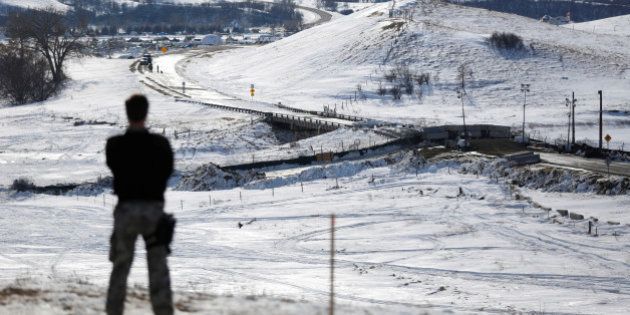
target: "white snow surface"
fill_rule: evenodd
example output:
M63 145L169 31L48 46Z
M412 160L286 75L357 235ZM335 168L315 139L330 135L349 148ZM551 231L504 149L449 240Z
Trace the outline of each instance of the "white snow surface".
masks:
M300 32L280 41L259 47L249 47L218 52L211 58L189 58L187 77L205 87L219 90L232 96L246 99L249 85L256 84L256 100L304 108L321 110L324 105L336 106L340 112L409 123L460 123L462 105L455 92L457 67L466 63L474 75L469 79L465 101L467 122L521 125L524 96L520 89L521 82L531 84L526 110L527 131L539 138L555 139L566 136L567 111L565 100L574 91L578 100L576 110L576 139L581 140L597 140L599 98L597 90L604 90L605 121L604 132L613 136L612 147L616 148L630 141L628 76L630 43L622 37L588 33L550 25L519 16L434 1L397 1L397 8L413 9L413 21L388 17L389 3L377 4L351 15L337 18L329 23ZM382 75L401 63L408 64L413 71L431 73L434 82L421 101L416 95L403 97L402 101L393 101L391 96L381 97L375 94L379 82L388 85ZM526 51L522 53L501 52L489 46L487 39L495 31L512 32L524 38ZM359 83L369 98L341 108L341 102L354 97ZM400 29L393 23L401 23Z
M58 1L54 0L0 0L0 5L4 5L20 7L35 9L39 9L54 8L60 10L68 10L70 7Z
M178 225L170 264L174 287L179 296L192 292L223 296L265 296L275 299L287 298L309 301L303 308L288 313L303 314L313 305L323 310L327 302L330 213L336 213L336 282L337 302L341 308L382 308L379 314L406 314L430 311L465 313L572 313L625 314L630 300L630 283L623 271L627 270L630 257L625 249L629 235L628 225L600 226L598 238L585 234L585 221L573 222L556 218L522 200L515 200L507 187L488 178L458 174L457 165L438 163L415 172L399 172L397 167L384 166L371 169L338 180L326 179L304 183L304 193L299 184L269 189L234 189L211 192L168 192L166 210L176 214ZM100 288L106 285L110 267L107 260L108 240L112 222L110 209L115 200L111 195L88 197L60 197L40 195L4 198L0 226L0 282L9 285L22 276L48 282L70 278L86 279ZM139 257L132 268L130 283L133 287L146 287L146 262ZM223 308L233 311L248 307L247 303L236 306L227 303ZM88 297L71 303L82 306L89 302ZM143 245L137 244L137 255L144 255ZM131 305L143 305L134 300Z
M167 190L166 211L176 214L178 223L170 264L180 313L259 314L323 314L327 310L330 214L336 213L336 289L339 314L502 313L627 314L630 297L628 241L630 237L630 219L627 196L514 191L499 179L458 173L461 165L453 161L432 163L414 172L418 161L381 157L371 161L345 162L274 171L268 178L243 187L201 192ZM386 18L388 4L378 4L269 45L216 52L176 52L154 58L164 73L147 75L163 85L178 89L184 79L193 99L262 110L276 109L274 103L319 110L353 94L357 84L365 81L364 90L374 90L378 68L407 60L417 69L441 76L421 105L415 99L363 101L342 109L345 113L422 124L456 121L462 104L453 96L454 71L461 62L470 61L476 77L469 87L472 98L466 103L471 122L519 124L521 104L520 81L532 81L532 93L528 97L529 126L552 138L565 131L564 94L605 87L607 109L627 110L627 42L616 36L596 35L545 25L515 16L433 2L422 2L401 35L384 27L403 20ZM125 130L124 99L134 92L146 93L151 101L149 123L153 131L167 135L176 153L178 171L191 170L206 163L227 164L268 158L293 157L315 150L334 151L344 144L388 141L372 132L350 128L282 145L268 126L250 115L215 110L201 105L177 102L139 83L147 77L129 71L130 60L88 58L68 62L69 86L50 101L18 107L0 107L0 186L5 187L18 177L27 177L41 185L90 181L109 174L102 152L106 138ZM112 194L51 196L14 193L0 190L0 313L46 314L101 313L111 264L106 260L115 198ZM534 45L537 54L524 57L505 57L486 47L485 38L496 29L514 31ZM144 247L139 241L130 280L133 291L128 305L131 314L148 314L146 263ZM595 93L578 93L579 139L595 135ZM606 114L606 129L618 143L628 141L627 113ZM587 220L570 220L556 215L557 208L597 217L598 237L586 235ZM9 294L3 289L15 286L45 290L32 298ZM252 101L247 94L250 83L256 83L256 97ZM554 211L544 211L518 193ZM76 125L78 121L112 123Z
M597 34L612 35L626 37L630 36L630 15L623 15L609 18L586 22L578 23L574 23L563 25L563 27Z

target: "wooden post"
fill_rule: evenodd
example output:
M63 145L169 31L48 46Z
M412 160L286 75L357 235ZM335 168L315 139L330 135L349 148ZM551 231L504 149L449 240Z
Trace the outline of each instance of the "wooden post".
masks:
M301 182L301 191L304 192L303 182Z
M331 228L330 251L330 284L329 311L329 315L334 315L334 266L335 244L335 214L331 214Z
M590 236L591 232L592 226L592 221L589 220L588 225L588 233Z

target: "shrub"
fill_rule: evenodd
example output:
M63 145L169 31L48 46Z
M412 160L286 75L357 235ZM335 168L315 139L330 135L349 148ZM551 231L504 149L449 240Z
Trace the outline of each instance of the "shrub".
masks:
M345 15L349 15L355 12L351 9L344 9L337 12L341 13L339 14Z
M10 185L10 189L19 192L32 191L35 187L34 183L29 179L27 178L21 177L19 178L14 180L11 186Z
M499 49L514 50L523 50L524 46L522 38L517 35L512 33L502 32L494 32L489 39L490 44L495 47Z
M425 85L429 85L431 80L430 75L429 73L422 73L420 74L415 76L414 78L416 82L419 86Z
M399 66L396 70L398 74L399 81L402 88L404 88L405 93L409 95L413 93L414 89L413 78L414 77L410 70L409 70L408 66Z
M387 93L387 89L383 86L381 82L380 81L377 89L377 93L381 96L383 96Z
M392 82L397 79L397 71L394 69L393 68L390 72L385 74L384 77L388 82Z
M400 87L398 86L393 86L389 91L392 96L394 99L395 100L400 100L402 95L402 91Z
M4 97L14 104L24 104L44 100L55 93L58 86L54 84L48 65L45 59L34 52L19 47L14 43L10 43L6 45L0 44L0 78L0 97Z

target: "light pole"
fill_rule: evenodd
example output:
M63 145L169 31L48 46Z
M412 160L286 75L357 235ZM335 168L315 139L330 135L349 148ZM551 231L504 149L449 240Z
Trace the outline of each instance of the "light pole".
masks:
M464 90L458 89L457 92L458 98L461 99L462 109L463 126L464 132L464 139L466 143L466 146L468 146L468 136L465 118L464 100L465 92Z
M600 103L599 116L599 146L600 152L602 149L602 142L603 136L602 138L603 130L603 126L602 128L603 120L602 114L603 110L603 94L602 90L600 90L598 91Z
M572 139L571 144L574 145L575 145L575 109L577 100L575 99L574 94L575 94L573 91L572 96L572 105L571 109L572 125Z
M571 124L572 110L573 102L567 98L565 100L565 106L569 108L568 117L568 124L567 143L567 151L570 151L571 145L570 139L571 133Z
M523 143L526 143L525 136L525 111L526 107L527 93L530 92L530 84L521 84L521 92L525 93L524 94L523 113L523 118L522 135L522 139Z

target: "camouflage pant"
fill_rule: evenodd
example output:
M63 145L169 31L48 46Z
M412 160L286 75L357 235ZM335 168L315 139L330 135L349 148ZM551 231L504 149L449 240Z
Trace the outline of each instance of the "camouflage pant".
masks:
M127 285L127 280L134 256L135 243L138 235L143 235L146 244L147 238L155 232L159 220L163 213L163 202L124 202L117 205L114 212L114 231L111 238L110 251L110 259L113 263L113 269L110 280L107 298L106 309L108 315L123 314ZM167 263L168 248L163 245L147 247L147 256L149 275L150 296L153 310L156 315L173 315L172 293L170 286L170 278Z

